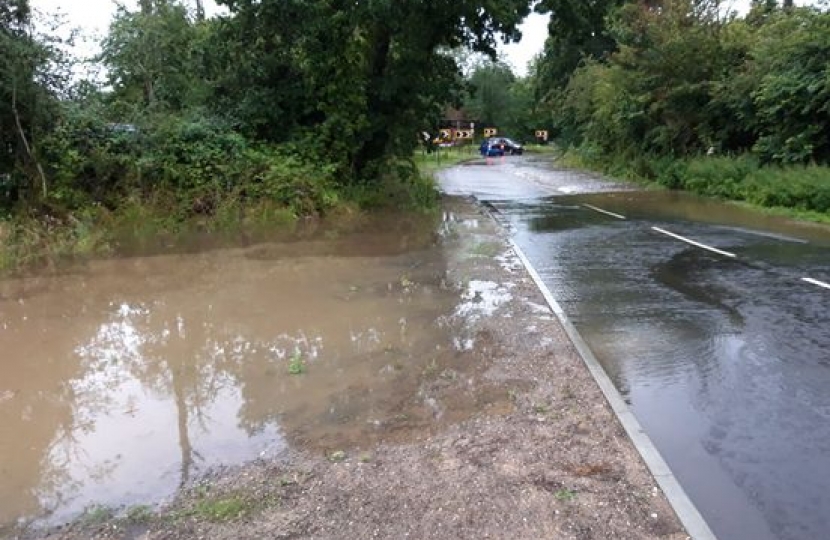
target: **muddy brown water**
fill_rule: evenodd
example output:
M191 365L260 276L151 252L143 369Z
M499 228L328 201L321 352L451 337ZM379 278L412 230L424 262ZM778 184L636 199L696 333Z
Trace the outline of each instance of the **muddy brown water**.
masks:
M468 354L463 366L457 359L463 344L464 303L483 300L466 298L446 283L446 254L441 241L440 218L380 219L347 234L322 233L307 239L186 253L98 260L51 275L33 275L0 281L0 527L31 522L51 525L71 518L92 505L125 506L158 502L210 467L274 455L291 445L321 452L368 445L377 440L420 437L431 427L477 409L482 403L455 403L449 412L417 395L423 373L453 365L454 374L475 364ZM292 362L302 366L302 374L290 374Z

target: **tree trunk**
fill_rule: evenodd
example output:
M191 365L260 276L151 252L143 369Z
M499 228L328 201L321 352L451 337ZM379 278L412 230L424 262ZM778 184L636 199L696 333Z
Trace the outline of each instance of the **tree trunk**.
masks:
M47 180L42 166L33 153L32 148L26 135L22 123L17 106L17 86L15 82L12 86L12 110L19 136L27 157L35 167L38 173L41 185L42 196L44 200L48 196L47 184Z
M384 155L389 139L387 109L380 87L383 83L385 74L388 67L392 39L391 32L384 28L378 34L373 45L370 92L367 106L379 116L381 125L371 126L368 139L362 144L353 161L353 169L357 176L361 177L366 171L368 165Z
M198 22L203 22L205 19L205 12L203 0L196 0L196 18Z

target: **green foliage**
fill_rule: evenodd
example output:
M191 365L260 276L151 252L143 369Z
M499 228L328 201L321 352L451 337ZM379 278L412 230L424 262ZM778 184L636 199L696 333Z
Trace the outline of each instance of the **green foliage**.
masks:
M299 351L295 351L289 360L288 370L289 374L294 375L298 375L303 374L306 370L305 363L301 354Z
M31 9L27 0L9 0L0 4L0 209L7 209L21 199L33 200L48 192L47 178L42 173L38 150L40 138L49 131L55 117L59 115L57 95L66 85L68 63L61 51L57 39L35 33Z
M830 13L812 7L780 11L769 3L757 4L746 20L723 16L718 3L705 0L669 0L658 5L627 3L609 15L606 31L614 40L616 51L601 62L587 55L582 64L571 72L565 89L558 91L555 112L566 144L589 144L609 154L636 153L679 156L693 155L711 148L721 152L743 152L751 149L763 163L826 163L830 158L830 73L830 65L824 59L830 56Z
M224 522L241 518L248 514L252 509L252 504L237 496L230 496L225 498L209 499L200 500L188 511L184 515L192 516L209 521L216 522Z
M802 8L775 15L759 29L756 40L750 51L749 69L754 76L754 89L752 95L757 111L758 137L755 149L763 160L781 163L805 163L811 161L830 162L830 132L827 127L830 123L830 63L826 62L830 55L830 12L822 13L810 8Z
M198 26L189 19L187 9L176 0L151 3L148 9L130 12L121 4L102 45L101 60L108 69L109 81L113 88L112 99L124 108L132 104L163 110L168 109L181 110L195 102L201 85L194 82L199 74Z
M516 25L530 11L526 0L480 0L476 2L437 3L408 0L345 3L333 0L264 0L260 2L225 0L233 15L222 27L223 42L231 43L220 59L223 75L217 80L217 102L255 136L273 141L296 140L299 136L312 141L319 154L338 166L343 177L356 182L378 181L390 158L409 158L417 143L413 134L427 127L458 91L458 65L446 51L465 45L476 51L494 54L496 34L503 33L510 39L518 37Z
M637 181L652 182L671 189L680 189L707 196L731 200L741 201L768 208L789 208L809 213L830 214L830 167L813 165L762 166L756 157L747 154L739 157L715 156L702 156L680 159L657 156L638 155L635 159L593 154L584 154L580 152L571 152L562 160L566 165L600 168L614 175Z
M467 81L470 91L463 103L463 108L479 125L497 127L502 134L526 141L532 136L534 130L547 126L536 115L531 78L517 78L507 64L487 60L478 64L469 76Z
M35 35L27 0L0 2L0 208L9 223L3 234L18 246L2 250L7 265L108 248L122 231L138 234L174 234L183 224L194 223L205 229L276 220L287 223L356 200L367 206L397 205L408 208L434 209L436 196L432 180L419 173L410 156L418 143L413 134L432 126L448 102L456 101L463 86L454 52L462 48L495 56L496 39L517 40L517 26L530 9L529 0L482 0L450 3L413 0L346 2L339 0L224 0L228 14L207 21L201 12L191 13L183 0L140 0L138 10L119 5L98 59L107 68L107 85L102 89L87 80L70 87L67 76L70 66L52 37ZM530 85L513 84L508 96L523 109L530 101Z
M615 9L608 3L602 31L613 40L612 52L603 58L585 51L578 66L563 74L564 84L550 84L540 106L549 110L557 122L560 144L580 147L580 159L595 164L616 175L645 180L714 197L742 200L764 206L783 206L811 212L827 212L827 168L815 164L830 164L830 62L830 13L824 8L779 8L773 1L755 2L748 16L742 19L723 13L718 2L710 0L668 0L657 3L626 3ZM543 82L545 71L562 67L546 56L535 84Z

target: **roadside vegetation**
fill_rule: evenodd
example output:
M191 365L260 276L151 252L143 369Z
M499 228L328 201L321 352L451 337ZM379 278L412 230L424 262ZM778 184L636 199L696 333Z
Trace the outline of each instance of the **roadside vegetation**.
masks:
M54 21L33 12L28 0L9 0L0 4L0 271L68 256L108 251L119 233L156 234L194 226L210 230L260 223L289 223L301 217L322 216L336 208L390 205L419 208L435 207L435 190L421 176L411 157L419 145L416 134L437 125L447 103L454 102L466 86L452 52L462 49L495 56L496 38L517 39L516 26L530 10L526 0L486 0L445 5L437 18L432 3L419 1L352 3L324 0L219 1L228 14L206 19L200 0L139 0L137 10L120 7L95 62L105 68L106 81L78 79L79 62L66 54L66 44L46 30Z
M517 26L534 4L526 0L484 0L443 4L419 1L343 2L332 0L220 0L227 14L206 19L200 0L139 0L137 9L119 8L93 64L104 67L105 79L81 77L83 64L69 55L47 15L33 13L28 0L10 0L0 4L0 271L115 250L120 237L170 235L191 228L210 231L268 225L291 226L297 219L388 205L419 209L434 208L437 200L429 177L438 167L468 158L462 150L427 154L417 133L435 133L448 108L460 108L466 117L527 143L535 129L548 129L569 163L602 170L613 175L767 207L792 209L811 219L825 219L830 211L830 18L826 3L807 7L756 0L745 17L729 13L719 0L598 1L541 0L534 9L552 14L545 52L531 63L528 76L518 76L494 54L497 39L517 40Z
M566 150L565 163L601 170L615 176L762 206L788 208L809 219L830 219L830 70L830 16L826 3L802 8L772 0L754 0L747 16L738 17L717 0L666 0L658 2L632 2L619 0L579 3L563 0L544 0L539 8L552 10L551 34L534 76L538 107L556 130L557 143Z

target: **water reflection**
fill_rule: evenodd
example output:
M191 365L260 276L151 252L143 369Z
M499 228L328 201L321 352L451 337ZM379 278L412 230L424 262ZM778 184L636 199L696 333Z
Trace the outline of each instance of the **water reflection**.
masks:
M309 242L306 255L299 243L95 262L60 276L19 278L0 284L0 525L46 515L56 523L95 503L118 505L160 500L208 466L236 462L279 451L287 444L336 445L359 443L383 436L380 430L412 396L425 363L453 353L452 329L435 323L441 315L452 312L456 294L442 290L446 266L441 248L434 245L433 223L403 231L387 226L383 235L359 235ZM288 363L299 358L305 367L304 375L290 376Z

